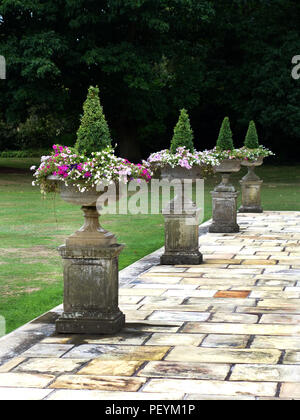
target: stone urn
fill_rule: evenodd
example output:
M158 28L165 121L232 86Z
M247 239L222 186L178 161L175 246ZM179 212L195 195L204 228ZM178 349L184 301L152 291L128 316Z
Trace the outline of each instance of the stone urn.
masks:
M239 212L250 213L262 213L263 211L261 204L261 187L263 182L255 173L255 168L263 164L263 157L258 157L255 161L251 162L244 160L241 161L241 165L247 167L248 171L246 175L242 178L240 182L242 189L242 204L240 208L239 207Z
M209 232L214 233L230 233L239 232L239 226L237 223L237 199L238 193L233 185L231 184L230 179L231 174L239 171L241 166L240 160L236 159L224 159L219 165L214 167L214 171L221 174L221 183L215 187L215 189L211 192L212 196L212 223L209 228Z
M201 166L195 165L190 169L185 168L178 165L173 168L171 165L166 165L162 167L156 169L155 165L154 164L154 169L158 170L157 171L158 176L162 179L167 179L171 181L175 179L197 179L202 178L202 175Z
M170 181L175 188L176 194L174 199L170 201L162 211L165 221L165 250L160 259L161 265L171 265L182 264L197 265L202 263L203 259L202 255L199 251L199 218L200 210L188 195L184 193L184 179L190 180L202 178L201 166L194 166L190 169L179 166L172 168L170 164L158 168L154 163L153 168L157 177L163 180Z
M61 197L66 202L80 206L84 214L84 225L78 230L66 239L65 245L59 246L58 250L63 259L64 267L64 312L56 322L56 332L61 333L109 334L118 332L125 325L125 317L118 307L118 258L125 245L118 244L115 235L102 228L99 223L99 214L97 210L97 201L103 192L97 191L96 187L80 192L74 184L67 185L56 177L48 177L48 180L58 183ZM119 195L112 194L110 199L118 199Z

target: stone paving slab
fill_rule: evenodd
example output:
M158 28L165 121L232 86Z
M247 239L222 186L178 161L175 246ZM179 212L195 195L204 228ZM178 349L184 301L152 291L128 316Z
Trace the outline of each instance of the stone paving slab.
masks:
M206 232L209 222L200 226L199 246L204 258L204 263L196 266L181 265L173 266L159 266L159 258L163 250L159 250L120 272L120 307L126 316L126 327L114 336L104 335L90 336L82 334L59 335L55 333L55 321L63 310L61 305L6 336L0 339L0 399L49 400L194 400L283 400L300 399L300 212L266 212L261 214L238 214L241 232L232 234L214 234Z

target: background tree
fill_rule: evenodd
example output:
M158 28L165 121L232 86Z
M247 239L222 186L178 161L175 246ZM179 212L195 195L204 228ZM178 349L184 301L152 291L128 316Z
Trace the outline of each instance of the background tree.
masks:
M221 116L230 114L237 139L242 139L249 120L255 120L264 145L271 148L283 159L294 159L300 151L300 95L299 82L291 78L291 58L299 53L300 35L298 28L300 17L300 2L293 0L56 0L2 0L0 6L0 54L5 56L7 65L7 80L0 80L0 150L9 147L49 146L55 142L74 144L82 105L89 85L101 85L101 97L113 137L119 145L119 153L136 160L152 151L167 147L177 118L177 110L187 106L193 123L195 148L209 148L214 146ZM38 134L40 127L51 126L42 138Z

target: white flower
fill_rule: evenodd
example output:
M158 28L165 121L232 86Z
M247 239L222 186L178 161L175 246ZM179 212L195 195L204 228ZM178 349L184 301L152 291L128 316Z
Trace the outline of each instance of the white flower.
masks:
M36 166L32 166L31 165L30 170L32 170L32 171L36 169Z

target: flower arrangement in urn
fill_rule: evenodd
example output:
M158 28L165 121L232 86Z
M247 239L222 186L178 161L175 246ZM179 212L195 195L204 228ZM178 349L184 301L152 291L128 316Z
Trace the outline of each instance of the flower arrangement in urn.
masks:
M153 170L160 170L162 177L168 177L172 175L174 177L203 177L212 173L212 167L219 163L217 158L213 156L210 151L196 151L194 147L194 137L188 114L186 109L181 109L179 119L174 129L174 133L170 145L170 149L165 149L151 154L147 160L147 162Z
M240 148L238 153L241 160L241 164L244 166L249 166L253 164L257 166L261 165L263 161L263 158L274 155L274 153L270 150L259 143L255 122L254 121L250 121L244 142L244 147Z
M239 149L235 149L233 141L229 118L225 117L222 123L219 133L215 148L211 152L214 157L220 161L219 165L215 166L215 172L237 172L240 168L239 153Z
M70 184L81 193L95 189L98 183L104 180L109 183L118 182L127 182L132 179L143 179L147 181L151 180L151 172L149 168L142 164L134 164L125 159L116 156L113 148L109 128L105 118L99 97L99 87L89 87L87 98L83 106L83 113L80 126L77 133L77 140L74 147L69 147L58 145L53 145L53 150L50 156L42 156L39 168L32 167L31 170L36 170L34 174L35 180L32 185L39 185L42 193L55 192L60 188L63 183L67 188Z

